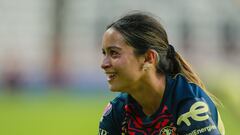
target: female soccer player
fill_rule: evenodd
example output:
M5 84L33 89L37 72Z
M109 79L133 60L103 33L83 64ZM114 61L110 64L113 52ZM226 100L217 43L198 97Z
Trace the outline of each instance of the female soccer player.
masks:
M103 60L101 68L105 71L110 90L114 92L121 92L118 96L107 105L100 122L99 129L99 135L121 135L125 134L132 135L199 135L224 135L224 128L220 116L213 100L213 96L207 91L204 85L198 77L192 70L189 65L175 50L173 46L169 44L166 32L160 23L153 17L147 13L138 12L126 15L108 26L103 36L102 44Z

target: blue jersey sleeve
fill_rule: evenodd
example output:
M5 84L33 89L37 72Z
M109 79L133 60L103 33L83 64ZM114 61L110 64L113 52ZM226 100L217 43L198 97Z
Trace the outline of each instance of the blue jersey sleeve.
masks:
M121 135L121 130L118 119L116 115L117 115L117 110L115 106L111 103L109 103L106 107L104 111L103 115L100 121L99 128L99 134L97 135Z
M177 122L177 131L179 134L194 135L221 135L218 129L217 122L218 114L215 106L211 105L213 104L209 105L204 99L198 98L194 98L196 99L190 99L186 100L179 105Z

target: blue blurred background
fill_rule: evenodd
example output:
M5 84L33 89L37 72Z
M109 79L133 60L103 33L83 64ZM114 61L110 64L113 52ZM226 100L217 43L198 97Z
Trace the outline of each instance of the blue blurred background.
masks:
M227 135L234 135L238 133L238 123L240 119L240 88L240 4L239 0L153 0L124 0L118 1L106 0L0 0L0 120L0 135L70 135L84 134L89 135L96 134L99 120L104 107L117 93L113 93L109 92L104 74L100 68L101 60L101 39L107 25L120 16L132 10L139 10L151 12L159 17L168 34L170 43L174 45L177 51L190 63L197 72L210 91L214 94L223 102L223 106L219 108L222 113L222 118L225 124Z

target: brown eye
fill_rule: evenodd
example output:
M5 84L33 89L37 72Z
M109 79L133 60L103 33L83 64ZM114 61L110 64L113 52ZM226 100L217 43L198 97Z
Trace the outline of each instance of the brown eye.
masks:
M110 56L114 58L117 58L119 55L120 54L116 51L112 50L110 52Z

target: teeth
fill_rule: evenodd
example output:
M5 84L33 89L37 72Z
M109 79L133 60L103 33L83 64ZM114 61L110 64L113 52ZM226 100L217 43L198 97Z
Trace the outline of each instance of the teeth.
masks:
M108 81L114 79L114 78L116 74L114 73L107 73L107 79Z

